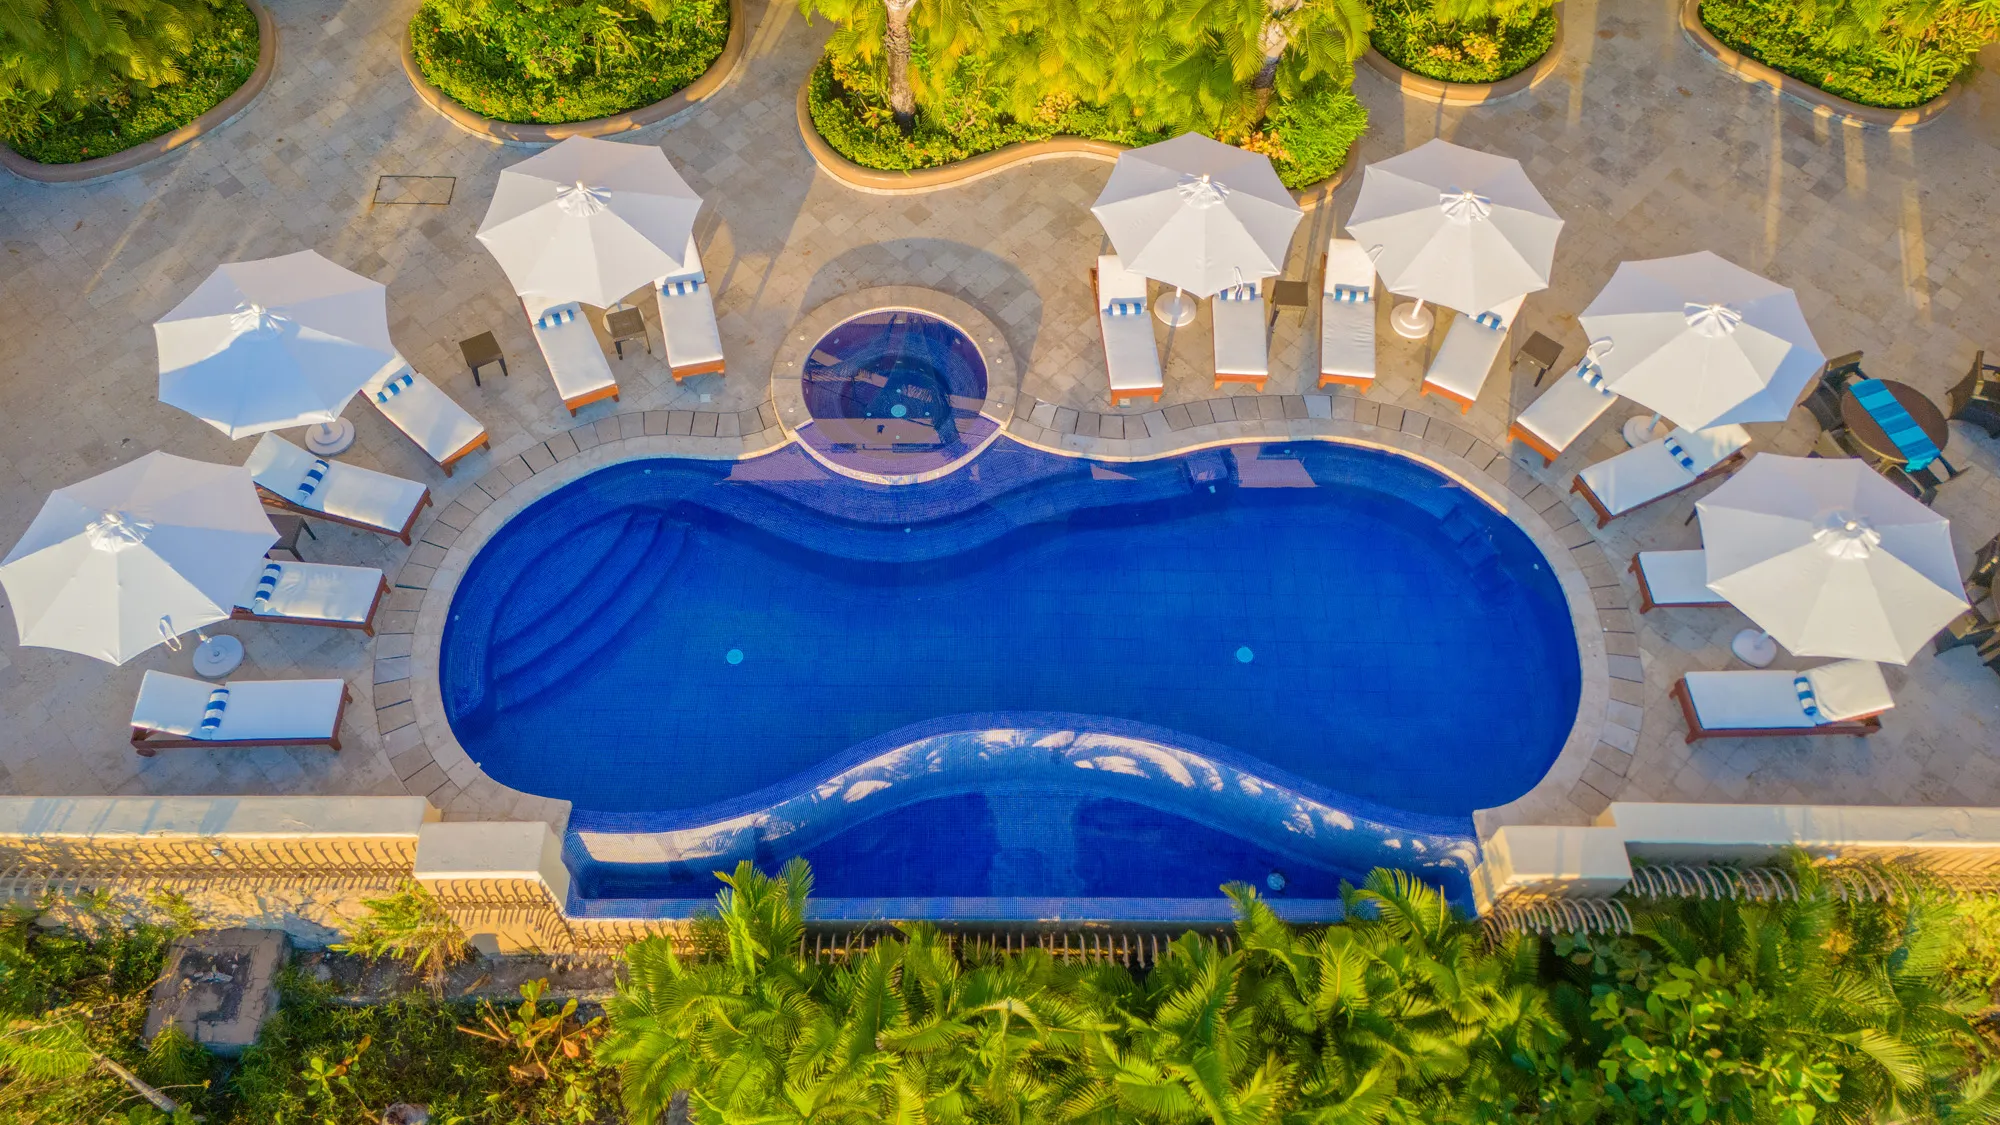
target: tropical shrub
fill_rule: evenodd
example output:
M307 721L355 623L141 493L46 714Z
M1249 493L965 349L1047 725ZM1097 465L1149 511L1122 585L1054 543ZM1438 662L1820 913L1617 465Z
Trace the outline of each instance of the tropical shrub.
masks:
M699 78L720 55L729 34L728 0L424 0L409 26L418 71L449 98L485 117L515 123L565 123L613 115L664 99Z
M2000 37L2000 0L1704 0L1699 9L1703 24L1728 46L1833 94L1870 106L1908 109L1939 96L1972 62L1982 47Z
M111 155L183 126L238 90L254 72L260 46L255 16L240 0L0 0L0 140L30 159L55 165Z
M1530 68L1552 48L1559 24L1552 4L1538 2L1499 4L1462 0L1375 0L1371 41L1376 50L1400 68L1440 81L1463 83L1490 83L1510 77Z
M421 974L434 991L441 989L444 977L452 966L467 959L472 952L464 932L427 891L412 887L383 898L361 900L366 913L357 918L345 919L348 941L331 946L335 950L372 958L392 958L402 961L410 971Z

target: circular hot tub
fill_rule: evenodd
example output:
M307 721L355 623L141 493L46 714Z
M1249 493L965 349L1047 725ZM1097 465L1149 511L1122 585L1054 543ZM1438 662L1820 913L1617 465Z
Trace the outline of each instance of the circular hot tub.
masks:
M811 425L798 428L799 436L817 458L853 475L878 479L923 480L950 470L982 449L998 431L998 423L982 414L988 391L988 367L978 345L958 326L938 316L913 309L889 308L869 311L842 321L823 334L807 353L800 372L800 388Z

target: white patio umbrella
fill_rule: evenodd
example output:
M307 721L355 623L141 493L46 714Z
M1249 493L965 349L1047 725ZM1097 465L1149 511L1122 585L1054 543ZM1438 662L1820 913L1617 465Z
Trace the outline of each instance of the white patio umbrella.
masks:
M1732 646L1748 663L1767 664L1775 653L1772 640L1798 655L1855 658L1905 665L1943 625L1967 608L1946 519L1905 494L1859 460L1792 457L1764 453L1698 503L1709 587L1743 612L1762 630L1745 630Z
M1548 286L1556 241L1564 223L1530 181L1518 161L1435 139L1393 158L1368 165L1347 230L1375 258L1377 270L1390 292L1419 299L1394 310L1391 324L1408 339L1427 337L1434 323L1426 301L1475 314Z
M503 171L477 236L499 263L518 294L544 302L529 313L572 300L600 307L613 306L634 290L681 270L701 201L658 147L574 136Z
M222 265L154 326L160 358L159 399L187 411L235 439L293 426L321 424L311 443L321 452L336 452L351 441L351 425L339 416L349 400L397 353L389 338L385 287L308 250L276 257Z
M1123 152L1092 209L1129 270L1177 288L1173 298L1161 301L1155 312L1166 323L1184 325L1194 317L1194 306L1182 291L1206 298L1225 288L1279 274L1302 211L1283 186L1266 156L1222 143L1202 134L1186 133L1171 140Z
M277 534L259 502L248 471L156 452L51 494L29 528L0 565L0 573L23 645L65 649L118 665L164 641L175 645L177 635L229 617L235 601L257 574ZM203 638L211 656L241 655L240 643L232 637Z
M1588 336L1613 340L1617 349L1603 358L1603 373L1608 389L1654 411L1654 420L1641 415L1627 422L1627 439L1636 445L1650 439L1655 419L1662 416L1689 430L1721 425L1784 420L1825 361L1792 290L1759 276L1709 251L1620 264L1611 280L1578 318Z

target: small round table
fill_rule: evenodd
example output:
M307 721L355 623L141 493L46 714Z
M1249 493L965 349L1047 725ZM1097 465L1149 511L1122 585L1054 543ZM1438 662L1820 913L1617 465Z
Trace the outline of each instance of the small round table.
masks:
M1839 401L1842 420L1859 446L1884 464L1904 465L1908 459L1849 388L1843 392ZM1935 404L1914 388L1896 381L1882 380L1883 384L1941 452L1949 441L1949 431L1945 417Z

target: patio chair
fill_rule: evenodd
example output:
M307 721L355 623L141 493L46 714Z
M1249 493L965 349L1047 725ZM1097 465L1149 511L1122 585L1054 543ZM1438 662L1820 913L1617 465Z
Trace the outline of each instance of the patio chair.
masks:
M1376 304L1373 300L1375 276L1374 262L1356 240L1330 238L1323 271L1322 313L1319 388L1334 384L1354 387L1364 394L1372 387L1376 376Z
M1454 319L1420 387L1420 395L1435 395L1458 405L1463 413L1469 412L1503 349L1509 331L1525 300L1525 294L1473 317L1460 313Z
M1546 392L1519 415L1510 426L1509 439L1519 441L1540 455L1546 465L1550 464L1604 414L1617 399L1615 394L1604 387L1600 369L1587 355L1578 365L1557 379Z
M399 354L362 388L362 393L383 416L407 436L450 477L454 463L483 447L491 448L486 428L437 386L420 374Z
M565 407L572 416L582 407L606 399L619 400L619 389L608 360L603 354L594 332L577 301L545 309L540 315L529 312L533 333Z
M1751 438L1743 427L1731 424L1695 431L1677 428L1663 437L1588 467L1575 476L1571 491L1580 494L1596 513L1599 528L1605 526L1613 519L1692 486L1712 476L1727 473L1740 464Z
M322 460L268 431L260 439L246 464L263 502L287 511L394 536L409 545L416 518L432 500L426 485L349 464Z
M344 681L338 679L288 680L233 680L220 684L149 670L144 674L131 719L131 742L138 755L151 757L160 749L207 746L325 746L340 751L340 724L350 696Z
M1134 398L1148 397L1157 404L1164 391L1163 373L1148 308L1146 278L1126 269L1117 255L1101 255L1092 273L1093 293L1104 344L1111 404L1115 408Z
M269 561L236 601L231 614L232 619L357 629L373 637L373 618L390 588L385 575L377 568L281 561Z
M1880 730L1880 715L1895 705L1879 666L1865 660L1842 660L1801 672L1773 670L1740 670L1687 673L1669 692L1679 703L1688 727L1687 743L1714 737L1750 737L1868 735Z
M724 373L725 361L712 296L692 233L685 254L683 271L660 279L655 286L656 299L670 370L676 382L691 376Z
M1975 647L1982 646L2000 639L2000 622L1990 618L1977 606L1973 606L1952 620L1934 636L1934 653L1941 654L1960 647Z
M1642 614L1656 607L1680 608L1726 606L1727 602L1707 587L1705 550L1639 551L1629 568L1638 581Z
M1255 284L1243 284L1219 291L1211 300L1215 367L1214 387L1219 389L1226 383L1247 383L1262 391L1269 377L1266 305Z

